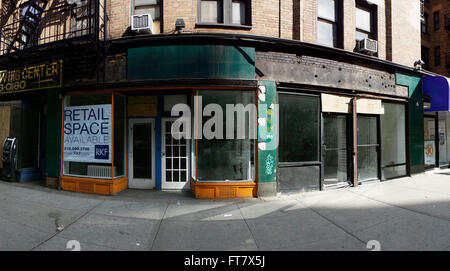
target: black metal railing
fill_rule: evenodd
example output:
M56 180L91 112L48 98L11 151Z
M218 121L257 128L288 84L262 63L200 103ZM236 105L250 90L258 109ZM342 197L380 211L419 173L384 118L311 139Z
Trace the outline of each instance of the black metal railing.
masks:
M38 22L36 29L32 29L32 36L25 36L23 33L27 26L26 18L23 14L23 8L19 7L13 12L3 26L0 25L0 55L4 55L12 52L11 47L20 50L25 50L41 47L59 42L73 40L83 40L97 42L105 40L105 19L104 0L82 0L77 3L69 4L65 1L61 0L61 3L50 6L39 15ZM26 43L22 41L28 39Z

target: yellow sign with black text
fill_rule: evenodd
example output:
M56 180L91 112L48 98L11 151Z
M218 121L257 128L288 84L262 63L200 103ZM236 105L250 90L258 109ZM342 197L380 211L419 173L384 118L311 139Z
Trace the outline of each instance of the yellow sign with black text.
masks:
M57 61L35 65L27 67L0 71L0 94L12 93L51 88L57 88L62 86L62 60Z

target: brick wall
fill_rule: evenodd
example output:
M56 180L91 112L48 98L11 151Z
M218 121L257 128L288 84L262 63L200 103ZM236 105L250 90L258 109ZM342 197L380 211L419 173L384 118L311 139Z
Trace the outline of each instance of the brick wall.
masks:
M432 72L450 77L450 67L446 67L446 55L450 53L450 30L445 30L445 15L449 14L450 17L450 1L446 0L430 0L428 5L425 6L425 12L428 13L428 33L422 33L422 45L429 49L429 64L428 62L429 70ZM434 30L433 13L439 10L440 23L440 27L438 30ZM436 65L434 54L435 54L435 47L440 46L440 65Z
M302 26L301 33L301 39L302 41L315 43L317 39L316 29L317 9L317 0L300 0L301 10L300 18Z
M307 42L315 43L317 39L316 27L317 21L317 0L251 0L252 25L251 29L240 29L220 27L203 27L196 25L198 9L197 0L165 0L163 4L163 33L171 33L175 28L175 22L177 18L183 18L186 24L185 32L205 32L236 33L295 39ZM420 37L419 0L378 0L377 16L378 42L378 58L386 59L412 67L414 62L420 58ZM108 0L109 16L109 38L120 38L129 26L130 14L130 0ZM344 11L343 22L343 45L345 50L353 51L355 47L355 0L343 0ZM444 17L444 11L440 16Z
M386 13L388 18L387 23L387 59L396 63L402 64L410 67L414 66L414 62L421 58L421 49L420 18L420 0L386 0Z
M107 0L107 13L109 18L108 27L109 29L107 34L109 38L120 38L126 30L130 25L130 0Z

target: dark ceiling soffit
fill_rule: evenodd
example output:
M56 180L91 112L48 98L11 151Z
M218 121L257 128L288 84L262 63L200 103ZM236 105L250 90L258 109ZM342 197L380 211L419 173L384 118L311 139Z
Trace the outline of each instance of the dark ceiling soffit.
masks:
M110 41L110 52L126 48L133 48L152 45L185 44L211 44L236 45L236 43L241 46L253 46L258 49L268 49L281 52L285 52L317 55L318 56L333 56L333 58L344 59L353 63L363 62L381 65L397 71L408 72L418 75L426 75L427 73L410 67L362 54L346 51L342 49L334 48L295 40L240 34L210 33L200 33L190 34L175 34L143 35L120 38Z
M106 90L110 89L123 90L129 89L148 88L150 85L152 89L176 87L183 87L187 89L192 88L199 87L214 86L215 88L220 87L243 87L256 88L258 84L257 80L249 80L239 79L235 80L223 79L169 79L167 80L142 80L118 82L114 82L99 84L84 85L70 86L65 86L63 89L64 92L80 91L87 90Z

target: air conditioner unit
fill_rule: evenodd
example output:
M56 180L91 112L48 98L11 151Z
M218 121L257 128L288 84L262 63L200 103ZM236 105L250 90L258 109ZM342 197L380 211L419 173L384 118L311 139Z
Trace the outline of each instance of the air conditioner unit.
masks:
M148 33L152 34L153 32L153 20L151 14L144 14L140 15L133 15L131 19L131 30L134 31Z
M366 38L365 39L359 40L357 46L357 51L363 53L377 53L377 42L378 41Z

